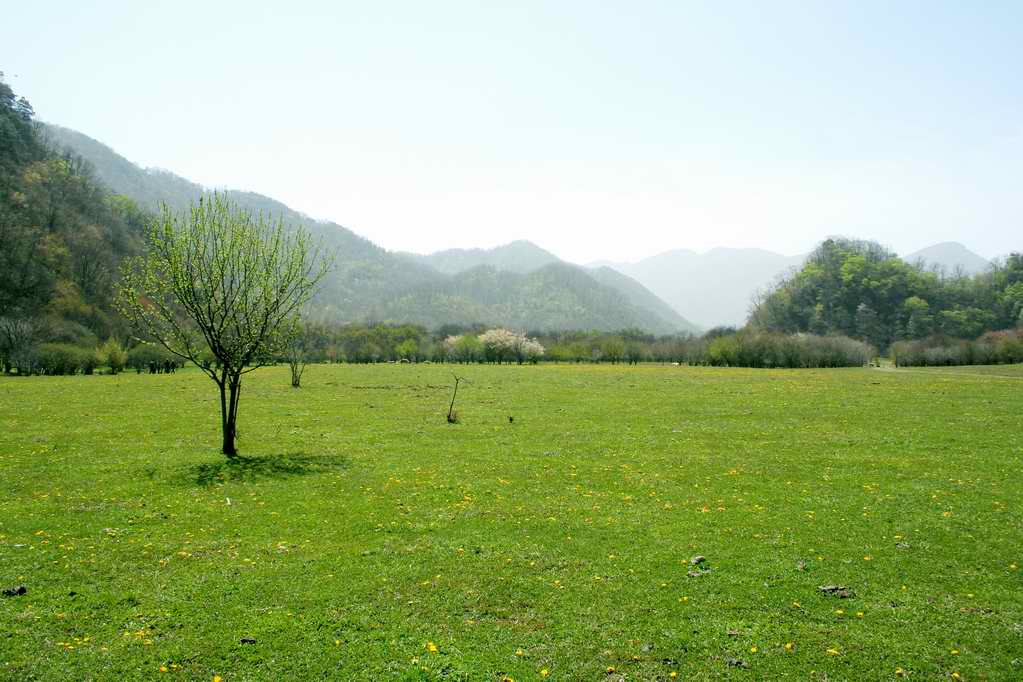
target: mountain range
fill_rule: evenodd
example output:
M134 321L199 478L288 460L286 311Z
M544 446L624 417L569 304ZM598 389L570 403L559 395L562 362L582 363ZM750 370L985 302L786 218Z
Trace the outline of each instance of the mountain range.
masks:
M227 190L228 197L244 208L282 216L286 222L307 228L337 254L337 266L316 299L318 314L329 319L357 322L412 322L427 326L488 324L538 331L574 329L609 330L635 328L654 333L696 333L715 326L744 324L755 296L804 263L805 255L788 256L761 249L715 248L703 253L685 249L672 250L632 263L600 261L579 267L530 242L521 240L489 249L450 249L426 255L387 251L341 225L312 219L271 198L251 192ZM90 162L98 179L115 193L126 195L150 211L164 202L174 209L184 209L209 190L168 171L140 167L89 136L60 126L41 124L52 146L70 151ZM945 241L902 257L953 273L973 274L986 270L992 263L958 243Z
M595 262L590 265L610 267L634 279L688 319L706 328L722 325L740 326L744 324L756 295L768 289L781 278L803 265L806 255L787 256L761 249L714 248L702 254L691 250L672 250L632 263ZM957 272L970 275L986 271L993 264L957 242L944 242L901 257L908 262L922 262L926 267L937 268L949 274Z
M481 250L422 257L387 251L341 225L312 219L271 198L251 192L227 190L222 193L242 208L281 217L287 223L305 228L336 254L336 266L326 279L314 302L316 316L338 321L418 323L430 327L445 325L502 325L529 331L640 329L655 334L696 333L700 330L636 281L612 269L590 269L566 263L549 254L538 260L539 248L522 241L488 255ZM85 134L59 126L42 123L42 129L51 146L71 152L89 162L98 181L117 194L128 196L149 211L164 203L174 210L185 209L209 190L165 170L141 168Z

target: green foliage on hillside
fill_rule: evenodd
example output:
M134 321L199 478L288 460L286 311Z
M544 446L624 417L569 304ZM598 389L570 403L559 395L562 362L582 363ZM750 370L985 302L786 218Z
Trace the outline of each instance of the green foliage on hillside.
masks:
M570 266L551 253L528 241L520 240L490 249L451 249L426 255L410 254L400 254L414 262L428 265L441 272L452 275L459 275L481 267L489 267L495 270L528 275L551 265ZM700 332L698 327L678 314L674 309L633 278L609 267L579 268L599 284L623 295L628 304L643 311L643 318L652 314L661 321L643 323L652 331L671 331L693 333ZM599 328L610 329L625 319L617 317L607 322L598 324ZM563 329L567 328L556 324L549 329ZM538 318L533 326L538 326L542 322Z
M781 332L811 332L819 334L841 334L866 341L879 348L886 348L896 340L924 338L936 334L965 339L974 339L986 331L1011 328L1023 323L1023 254L1014 254L984 273L972 276L927 270L921 264L909 264L876 243L841 239L829 239L820 245L808 258L802 269L781 282L758 303L751 318L753 326Z
M140 249L140 233L146 217L130 198L109 195L93 178L88 164L74 154L57 154L46 145L34 121L31 106L0 79L0 318L6 321L30 321L34 333L49 340L90 345L121 330L123 324L111 307L114 284L121 258ZM0 355L6 356L6 340L0 340Z
M587 269L587 273L597 281L620 292L634 305L657 315L669 323L674 330L694 334L701 332L701 328L681 315L667 303L658 297L636 280L610 267L604 266Z
M455 274L484 265L491 266L496 269L525 274L550 264L560 262L557 256L526 240L519 240L490 249L450 249L425 255L415 254L401 254L411 260L425 264L445 274Z
M433 327L439 323L469 325L475 323L507 326L522 330L594 329L609 330L635 326L661 334L678 330L656 314L634 305L616 289L598 284L582 269L565 263L553 263L527 274L498 270L489 266L482 266L411 289L394 298L383 300L369 309L365 317L376 320L409 322Z
M335 223L316 221L268 197L251 192L227 191L224 196L241 207L282 217L286 223L304 227L337 253L336 270L327 277L314 303L314 316L325 321L409 323L435 327L449 323L501 325L523 329L616 329L635 326L658 334L696 329L649 293L623 292L621 281L593 277L588 271L556 261L531 269L546 260L541 249L525 242L512 244L494 256L502 269L479 267L462 270L450 264L443 267L454 274L439 271L430 265L430 259L389 252ZM163 201L173 208L184 208L207 192L204 188L165 171L143 170L89 137L61 127L47 125L47 136L57 145L73 150L93 163L97 177L115 191L127 194L152 211ZM473 250L447 252L456 263L469 264L486 252Z

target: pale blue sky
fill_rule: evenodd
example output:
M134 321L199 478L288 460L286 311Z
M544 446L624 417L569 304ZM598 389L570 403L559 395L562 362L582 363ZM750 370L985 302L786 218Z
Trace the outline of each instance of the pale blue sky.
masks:
M518 238L531 239L570 260L632 260L674 247L757 246L794 255L831 233L877 239L903 253L943 240L958 240L988 257L1023 248L1023 1L956 2L277 2L39 2L6 7L0 31L0 66L12 86L31 100L40 118L86 132L141 165L163 167L207 185L249 189L273 196L315 217L334 220L388 248L427 251L456 246L490 246Z

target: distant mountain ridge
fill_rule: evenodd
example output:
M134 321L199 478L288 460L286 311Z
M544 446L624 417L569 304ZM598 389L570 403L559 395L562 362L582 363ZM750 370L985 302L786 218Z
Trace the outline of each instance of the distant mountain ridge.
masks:
M450 253L439 263L442 270L412 255L389 252L336 223L316 221L271 198L251 192L228 190L222 192L243 208L282 216L286 223L303 226L338 254L335 270L325 280L315 302L317 316L346 322L414 322L433 328L447 323L503 325L522 330L547 331L582 329L605 331L634 328L657 334L697 331L638 283L603 273L591 274L584 269L559 262L552 254L537 268L537 253L548 253L527 242L514 243L490 256L495 263L461 269L462 263L482 257L472 250ZM118 194L126 195L151 211L164 201L173 209L184 209L209 191L205 188L166 171L140 168L101 143L81 133L59 126L40 124L52 146L68 150L90 162L99 181Z
M373 311L372 317L379 319L400 319L425 325L438 310L446 322L460 324L479 322L508 325L516 328L537 331L563 329L627 329L697 331L691 326L686 328L667 322L656 313L637 304L630 297L612 286L601 283L582 267L558 261L525 273L501 270L489 265L479 265L452 275L441 281L422 285L406 292L400 297L382 301ZM602 311L616 310L615 324L609 326ZM521 301L533 301L534 305L524 308ZM680 319L668 308L667 313L675 319Z
M456 276L475 268L488 267L498 270L526 275L556 264L584 270L587 275L602 284L618 291L633 305L656 315L683 331L694 333L702 331L698 326L681 315L673 308L633 278L611 267L585 267L567 263L533 243L525 240L518 240L510 243L489 249L449 249L425 255L404 253L402 255L417 263L430 266L442 272Z
M632 263L615 263L600 261L589 265L610 267L631 277L671 306L683 317L706 328L722 325L740 326L745 324L755 296L766 290L782 277L803 264L806 255L787 256L762 249L719 248L702 253L686 249L672 250ZM956 242L946 242L934 245L902 257L904 261L911 263L920 260L929 266L937 266L950 274L959 269L967 275L985 272L992 263Z
M633 263L610 263L608 266L634 279L670 305L682 316L706 328L722 325L740 326L745 323L753 297L757 291L766 288L781 275L802 263L804 256L787 256L760 249L715 248L702 254L688 249L671 250Z
M449 249L425 255L398 252L414 261L428 265L443 273L454 274L482 265L488 265L500 270L526 274L549 264L561 262L557 256L528 241L518 240L500 246L488 249Z
M983 273L993 265L990 261L975 253L959 242L943 242L925 248L903 257L904 261L911 263L921 261L930 266L938 266L948 273L952 273L959 270L968 275Z
M805 255L788 256L761 249L718 248L702 253L686 249L671 250L633 263L594 262L585 267L568 264L533 243L521 240L490 249L451 249L427 255L387 251L340 225L314 220L264 195L231 190L224 193L244 207L282 215L287 222L304 226L343 256L318 297L319 311L326 317L351 321L412 321L432 327L449 322L503 324L527 330L593 329L608 330L636 327L653 333L694 332L720 325L744 325L756 293L767 289L781 277L804 262ZM162 202L180 210L204 194L207 189L162 169L143 169L92 138L64 127L42 124L53 145L69 149L94 165L98 179L114 191L128 196L150 209ZM986 270L992 263L956 242L944 242L902 257L909 262L920 260L951 273L959 268L968 275ZM577 287L581 281L593 289L588 294ZM587 279L579 280L571 268L578 268Z

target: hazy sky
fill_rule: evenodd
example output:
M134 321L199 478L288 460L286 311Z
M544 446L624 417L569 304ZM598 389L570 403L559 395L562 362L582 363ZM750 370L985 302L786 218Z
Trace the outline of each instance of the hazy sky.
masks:
M388 248L426 252L456 246L491 246L519 238L532 240L569 260L632 260L673 248L757 246L789 254L804 252L830 233L876 239L904 253L944 239L961 241L988 258L1023 246L1023 1L885 2L478 2L49 2L5 6L0 32L0 66L13 88L31 101L41 119L81 130L141 165L162 167L206 185L258 190L317 218L334 220Z

